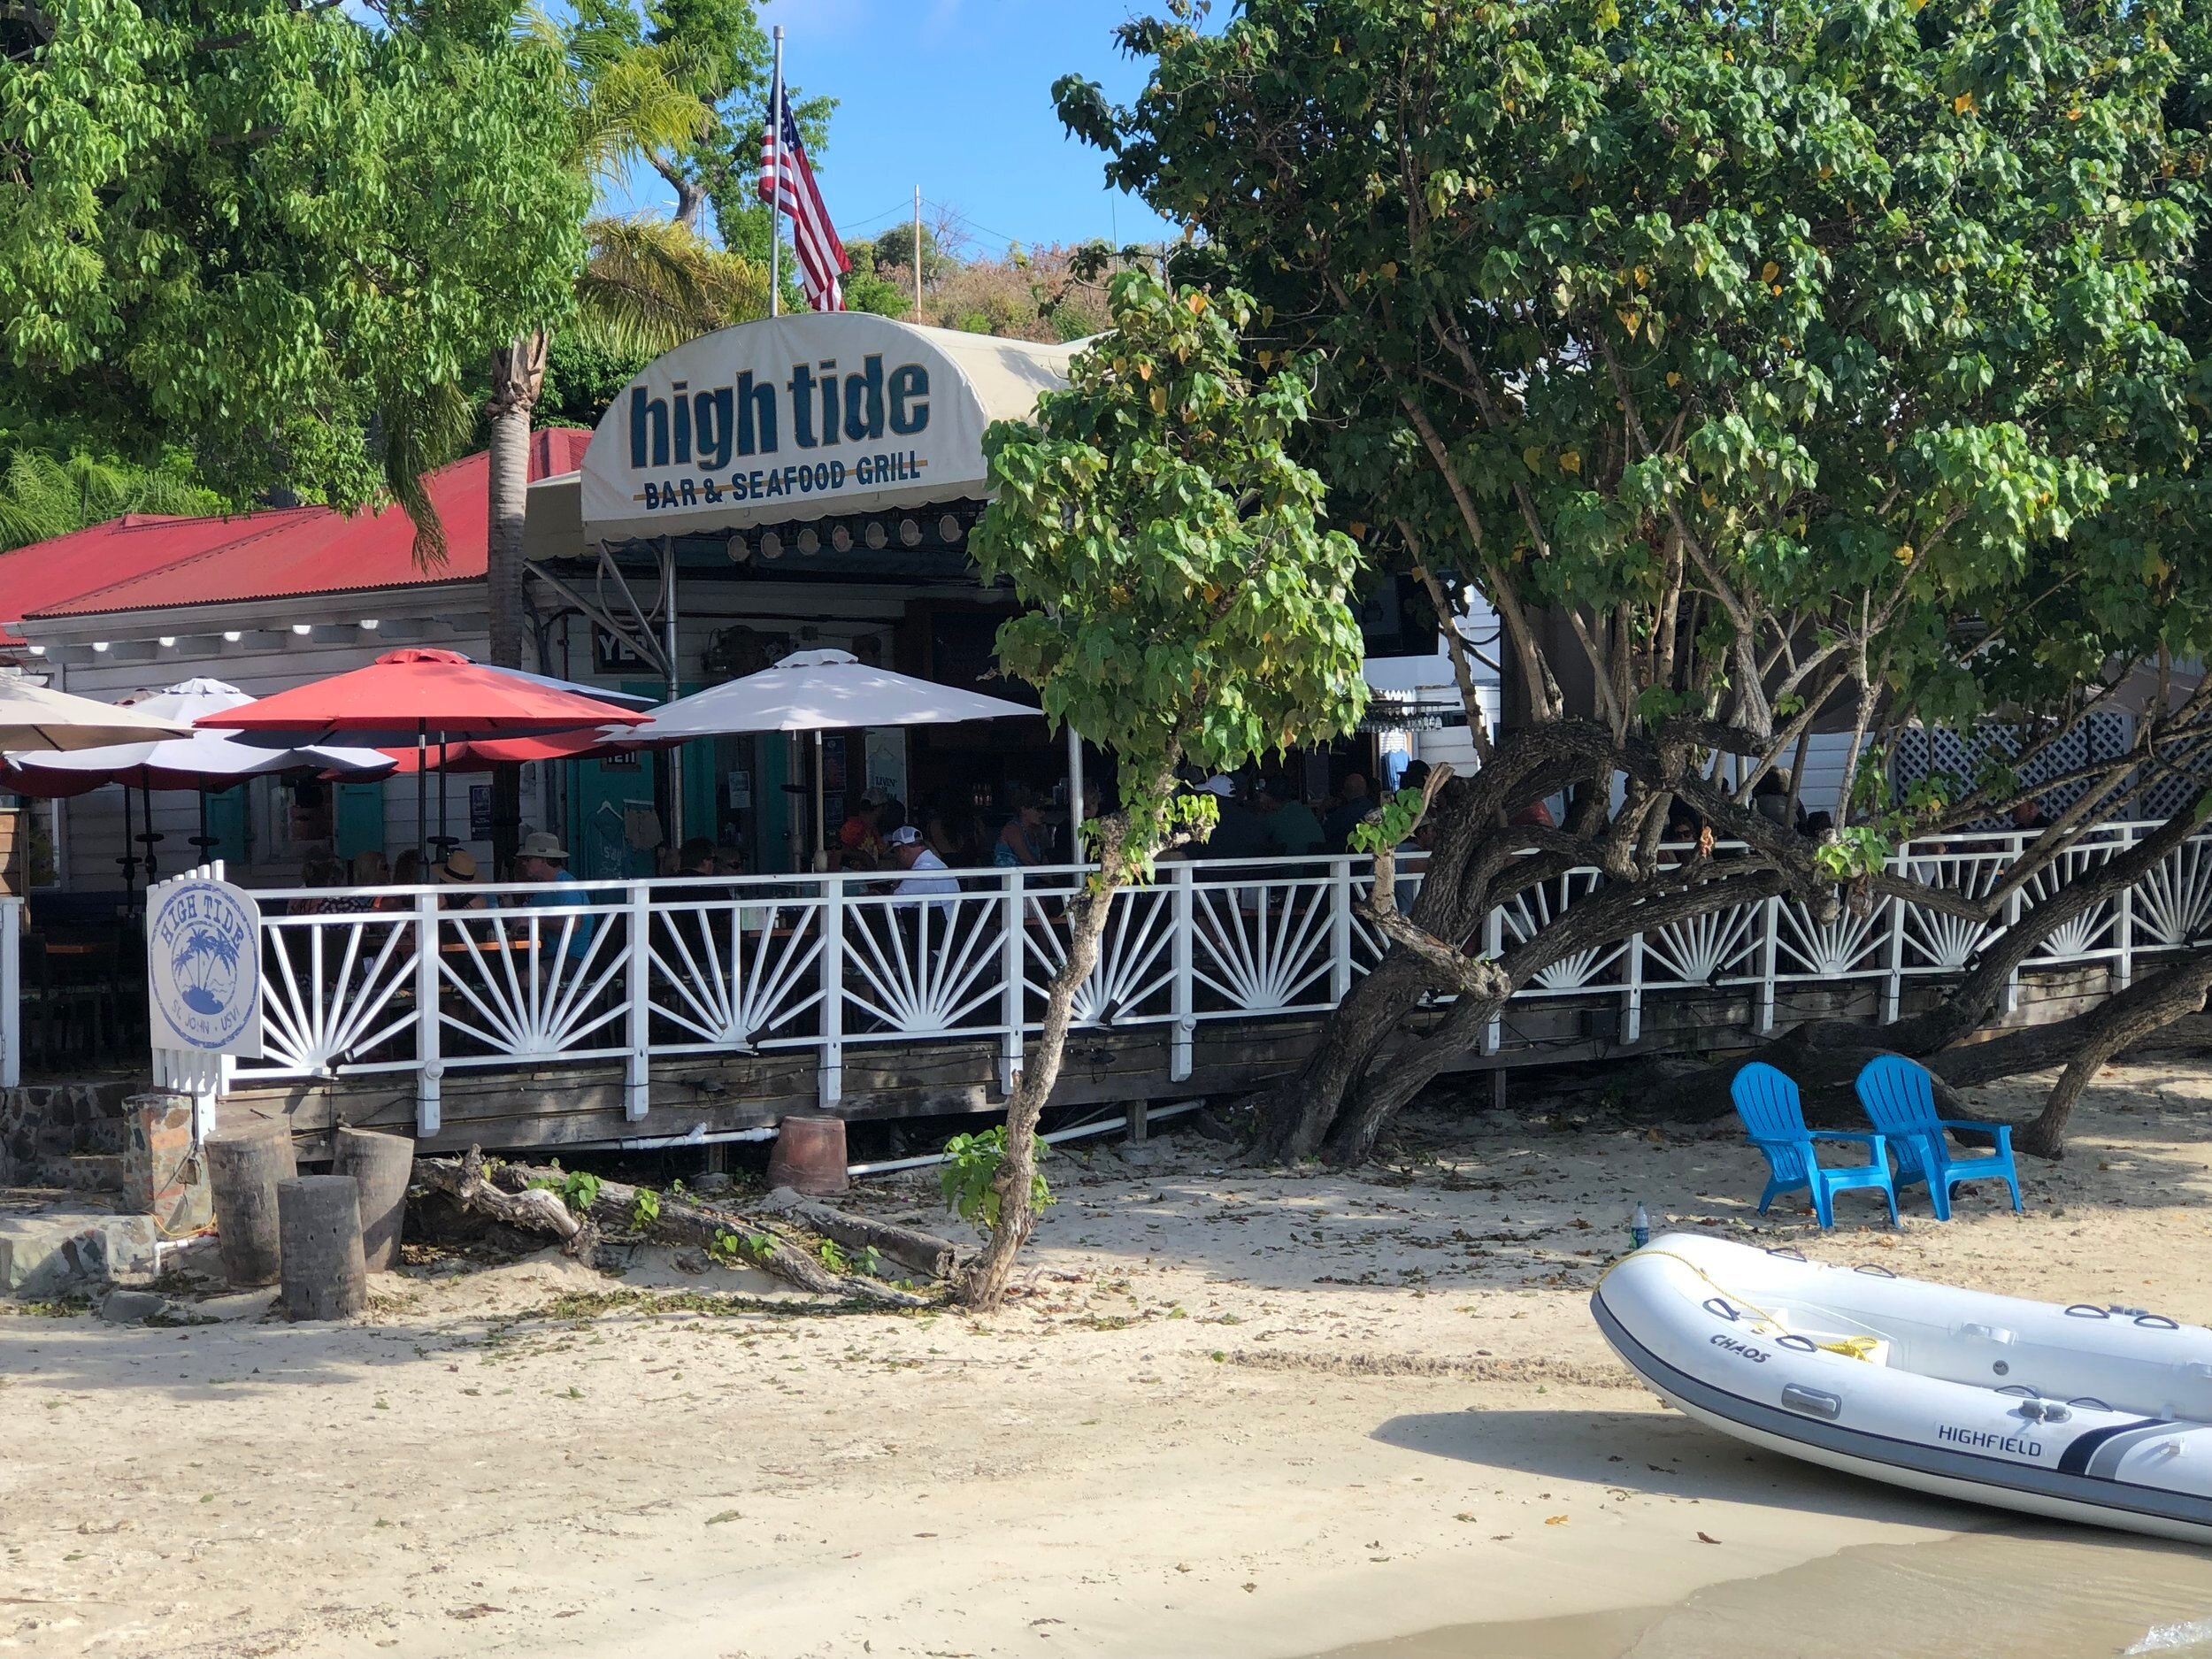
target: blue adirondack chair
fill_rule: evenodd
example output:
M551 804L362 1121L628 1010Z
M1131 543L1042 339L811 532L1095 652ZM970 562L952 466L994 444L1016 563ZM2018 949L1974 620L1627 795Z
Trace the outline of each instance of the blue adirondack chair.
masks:
M1809 1191L1821 1227L1833 1225L1832 1200L1837 1192L1874 1188L1885 1197L1893 1225L1898 1218L1895 1196L1883 1134L1809 1130L1804 1122L1798 1089L1791 1079L1769 1064L1753 1062L1741 1068L1732 1081L1732 1099L1751 1141L1764 1155L1772 1174L1758 1207L1763 1215L1776 1197L1796 1191ZM1816 1154L1819 1141L1853 1142L1868 1149L1868 1163L1824 1168Z
M1956 1123L1939 1118L1929 1071L1902 1056L1882 1055L1869 1062L1855 1079L1855 1090L1871 1125L1888 1137L1898 1156L1897 1184L1926 1183L1937 1219L1950 1219L1952 1189L1967 1181L2000 1179L2009 1186L2015 1212L2024 1209L2008 1125ZM1946 1132L1953 1128L1993 1134L1996 1142L1994 1152L1962 1155L1952 1148Z

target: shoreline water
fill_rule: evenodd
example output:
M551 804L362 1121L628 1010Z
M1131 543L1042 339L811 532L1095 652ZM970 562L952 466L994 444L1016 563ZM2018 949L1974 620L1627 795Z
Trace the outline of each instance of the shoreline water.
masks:
M549 1255L486 1271L387 1278L360 1324L301 1327L262 1321L266 1293L206 1303L215 1324L172 1330L0 1316L0 1655L472 1656L519 1651L711 1659L962 1654L1418 1655L1471 1624L1637 1653L1766 1585L1829 1617L1818 1572L1855 1550L1895 1551L1900 1575L1963 1547L2025 1571L2043 1549L2089 1548L2123 1586L2162 1545L2011 1532L2008 1520L1755 1453L1662 1408L1605 1349L1586 1302L1640 1195L1657 1225L1701 1226L1917 1276L2070 1300L2125 1300L2200 1321L2212 1305L2212 1081L2170 1061L2109 1072L2085 1097L2074 1150L2058 1165L2024 1163L2029 1214L1970 1194L1948 1227L1919 1214L1895 1235L1847 1202L1832 1235L1797 1216L1754 1217L1759 1166L1732 1127L1655 1136L1586 1122L1417 1117L1397 1164L1357 1173L1230 1170L1194 1134L1052 1160L1057 1202L1004 1314L819 1317L729 1310L683 1291L767 1288L754 1273L682 1274L649 1257L613 1282ZM2158 1565L2164 1624L2212 1617L2212 1587ZM856 1201L943 1225L926 1177ZM1976 1090L1980 1108L2024 1116L2032 1088Z

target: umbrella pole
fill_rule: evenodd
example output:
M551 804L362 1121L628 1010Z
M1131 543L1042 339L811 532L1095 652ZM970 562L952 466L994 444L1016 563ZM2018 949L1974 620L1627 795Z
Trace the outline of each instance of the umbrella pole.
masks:
M813 816L817 843L813 867L818 872L827 869L826 833L824 817L825 801L823 772L824 740L822 732L818 729L814 733L813 798Z
M426 858L427 836L426 821L426 721L419 720L418 726L416 780L418 799L418 853L419 865ZM429 872L425 869L422 872L426 879Z
M119 861L125 876L127 908L135 889L136 863L136 846L133 824L133 803L130 785L124 783L125 825L124 854Z
M449 856L452 842L449 833L447 771L449 754L446 734L442 731L439 750L440 757L438 802L438 822L439 834L437 841L442 854Z
M156 843L159 838L152 829L151 793L150 783L142 788L142 816L145 827L143 832L145 872L148 886L153 885L157 876L157 864Z

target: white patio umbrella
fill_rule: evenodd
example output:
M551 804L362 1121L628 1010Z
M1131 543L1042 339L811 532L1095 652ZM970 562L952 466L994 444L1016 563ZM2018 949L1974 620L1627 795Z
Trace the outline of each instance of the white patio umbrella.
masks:
M303 772L368 780L393 772L396 762L375 749L314 745L277 749L244 742L238 732L194 728L190 723L202 716L234 710L256 701L232 685L210 678L194 678L120 706L114 712L144 715L180 734L150 741L116 742L64 754L19 753L9 756L13 782L23 793L36 795L73 795L114 782L126 788L126 839L129 839L129 789L197 791L201 809L200 843L207 846L206 797L254 776ZM150 838L150 803L148 800L146 833ZM153 864L150 844L146 862L150 879Z
M826 848L819 753L822 732L849 728L945 724L1010 718L1041 718L1035 708L863 664L849 651L818 649L781 658L775 666L664 704L628 734L644 741L780 733L813 733L817 745L814 803L818 865Z
M114 744L188 735L186 727L155 713L111 705L49 688L19 678L0 677L0 751L67 752Z
M819 649L794 653L770 668L664 704L628 734L640 738L699 737L779 732L815 732L859 727L948 724L972 720L1041 716L1039 709L868 665L846 650Z

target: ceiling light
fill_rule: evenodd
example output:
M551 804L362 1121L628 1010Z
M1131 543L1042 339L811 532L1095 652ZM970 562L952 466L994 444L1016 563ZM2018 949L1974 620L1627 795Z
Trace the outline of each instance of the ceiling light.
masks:
M810 526L801 530L796 540L797 549L803 556L812 556L819 550L820 540L815 530Z
M92 647L95 652L101 653L107 653L111 649L109 641L95 641Z
M848 526L841 523L833 527L831 534L831 544L834 550L840 553L849 552L853 544L851 531Z
M164 649L173 649L176 644L176 636L158 636L158 645Z
M888 535L885 526L880 521L870 521L865 526L864 538L870 549L880 550L887 545Z
M901 519L898 528L899 540L902 546L909 549L916 548L921 541L922 534L919 525L911 518Z
M779 534L770 530L762 536L758 550L762 557L772 560L780 557L783 550L783 544Z
M380 626L380 618L365 618L360 620L357 626L361 630L373 632L378 630Z
M35 644L27 647L29 654L35 657L42 657L47 653L46 646Z
M225 641L234 643L238 642L243 638L241 631L232 630L223 632L222 637Z
M961 540L962 531L959 520L954 515L946 514L939 520L938 532L941 541L948 544L956 544Z
M292 634L297 636L307 636L311 633L312 624L295 624L290 626Z
M751 549L745 536L741 533L733 533L728 537L726 546L726 557L733 564L745 563L750 556Z

